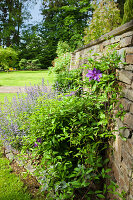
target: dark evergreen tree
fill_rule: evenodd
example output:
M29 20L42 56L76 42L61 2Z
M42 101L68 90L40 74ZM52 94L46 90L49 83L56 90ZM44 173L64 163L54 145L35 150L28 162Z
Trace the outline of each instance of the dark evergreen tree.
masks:
M120 9L120 16L122 20L124 13L124 6L125 0L117 0L119 11Z

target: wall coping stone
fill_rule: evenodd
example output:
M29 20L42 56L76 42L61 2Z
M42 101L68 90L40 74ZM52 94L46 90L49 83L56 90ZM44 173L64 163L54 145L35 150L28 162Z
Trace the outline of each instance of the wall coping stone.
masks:
M115 29L110 32L103 35L99 38L95 40L90 42L89 44L85 45L84 45L80 48L73 52L72 54L74 54L79 51L83 50L87 48L98 44L106 40L107 37L109 40L109 37L114 36L116 36L131 30L132 28L133 30L133 20L129 21L131 22L126 23L123 25Z

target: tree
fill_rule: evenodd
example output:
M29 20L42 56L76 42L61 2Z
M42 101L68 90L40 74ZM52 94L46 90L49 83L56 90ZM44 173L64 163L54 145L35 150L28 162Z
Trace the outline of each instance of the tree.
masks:
M35 0L30 1L30 0L4 0L0 2L0 39L1 37L0 44L4 47L9 47L10 45L18 47L20 42L20 34L23 23L26 18L29 18L29 12L26 10L28 5L31 3L35 3Z
M78 1L74 0L44 0L43 3L42 8L43 22L41 30L42 36L46 41L46 45L47 43L45 50L47 52L48 58L50 62L55 58L56 54L56 50L58 42L59 41L66 41L70 46L72 50L76 49L78 46L82 44L82 39L84 34L83 30L87 25L87 20L91 15L90 0L82 0Z
M88 43L92 40L94 40L98 38L102 35L108 32L109 32L120 25L121 24L120 11L117 7L117 4L113 1L115 0L102 0L99 4L95 3L93 4L94 8L93 17L92 15L92 20L88 22L89 24L88 28L85 29L85 35L84 39L86 45Z
M120 16L122 20L124 13L124 6L125 0L117 0L118 8L120 11Z
M124 5L124 10L123 23L122 21L123 24L130 21L132 18L133 20L133 0L126 0L126 1Z

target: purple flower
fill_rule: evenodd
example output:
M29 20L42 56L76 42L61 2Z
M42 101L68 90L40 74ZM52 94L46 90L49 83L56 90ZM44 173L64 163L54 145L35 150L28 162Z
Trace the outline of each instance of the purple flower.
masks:
M36 143L34 143L34 147L37 147L39 145Z
M89 77L89 81L93 80L91 79L98 81L100 81L100 77L102 77L102 73L101 75L100 70L98 70L95 68L92 70L88 70L88 74L87 72L86 77Z
M77 92L73 91L72 92L64 96L71 96L75 95L75 93Z
M37 138L37 142L41 143L42 141L42 139L41 138Z

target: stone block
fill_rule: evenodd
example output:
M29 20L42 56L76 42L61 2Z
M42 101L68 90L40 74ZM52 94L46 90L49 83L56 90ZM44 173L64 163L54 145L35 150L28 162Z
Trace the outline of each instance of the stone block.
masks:
M132 44L133 41L132 40L133 36L131 34L131 36L123 38L120 40L120 45L121 49L122 47L126 47Z
M126 49L125 47L126 54L133 54L133 47L127 47Z
M113 44L119 42L120 42L121 36L116 36L112 38L111 39L111 44Z
M133 71L133 65L126 65L125 68L125 70L129 71Z
M130 191L129 190L129 187L126 185L124 177L121 176L120 179L119 183L119 187L125 191L126 192Z
M120 99L120 104L121 102L125 111L129 111L130 109L131 104L133 103L125 98L121 98L123 99Z
M133 102L130 107L130 113L132 113L133 115Z
M130 84L131 84L131 82L133 78L133 73L132 73L128 71L122 70L120 71L119 72L119 80L125 83Z
M133 157L133 139L127 139L127 141L125 143L125 148L130 156L131 156L132 159Z
M130 137L130 130L128 129L124 129L123 134L122 133L123 137L128 138Z
M129 31L121 35L122 38L129 36L132 36L133 35L133 31Z
M127 54L126 57L126 63L129 64L133 64L133 54Z
M123 160L126 164L128 170L131 170L133 166L133 157L128 153L129 149L127 151L128 146L127 148L127 145L125 145L122 150L121 152L121 156Z
M126 113L124 117L124 121L123 119L124 124L126 124L129 128L133 129L133 115L129 113Z
M115 163L113 163L112 168L113 173L116 181L119 182L120 176L120 171L118 167L117 167Z
M133 101L133 90L129 89L125 89L127 88L123 89L124 97L132 101Z

